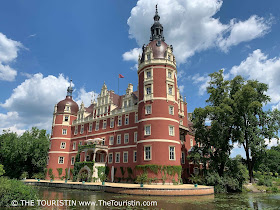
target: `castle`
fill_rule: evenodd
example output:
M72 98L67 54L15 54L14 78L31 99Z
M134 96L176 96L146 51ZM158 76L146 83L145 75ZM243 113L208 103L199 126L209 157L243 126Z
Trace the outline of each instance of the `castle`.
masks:
M191 134L189 125L186 100L180 95L177 82L177 68L172 45L166 44L163 34L163 27L159 21L160 17L156 8L154 23L151 27L150 43L142 48L142 54L139 58L138 65L138 89L134 90L133 85L129 84L124 95L118 95L107 88L105 82L96 101L93 101L89 107L85 107L83 103L79 107L72 97L73 88L69 85L66 98L54 106L51 142L48 159L48 169L52 169L54 177L69 176L86 173L89 179L94 178L98 181L98 167L105 166L108 170L108 181L119 181L123 178L135 178L140 172L134 169L138 167L148 173L148 176L158 180L162 179L163 175L154 170L170 169L164 181L171 182L171 175L179 180L181 174L174 175L173 169L182 167L182 178L187 177L193 172L193 166L186 158L189 151L195 143L194 138Z

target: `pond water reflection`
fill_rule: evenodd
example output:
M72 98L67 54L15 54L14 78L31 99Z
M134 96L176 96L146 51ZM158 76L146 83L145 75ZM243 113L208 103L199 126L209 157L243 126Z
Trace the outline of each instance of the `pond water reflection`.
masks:
M78 190L71 190L59 188L55 188L37 187L41 200L71 200L77 203L67 207L59 207L59 209L146 209L146 208L140 206L136 207L127 207L129 206L118 207L108 206L104 206L106 201L114 200L118 203L128 201L139 201L139 203L156 201L158 205L150 206L149 209L170 209L174 210L197 209L201 210L205 209L209 210L214 209L280 209L280 194L267 194L263 193L255 194L251 193L241 194L223 194L207 196L190 196L186 197L158 196L144 196L122 195L94 191ZM96 202L97 205L89 207L82 207L80 203L90 201ZM53 207L51 209L58 209Z

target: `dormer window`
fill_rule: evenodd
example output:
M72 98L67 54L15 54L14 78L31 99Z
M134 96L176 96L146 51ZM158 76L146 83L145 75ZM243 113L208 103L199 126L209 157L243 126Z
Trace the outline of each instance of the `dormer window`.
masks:
M171 60L171 56L169 54L168 56L168 60L170 61Z
M147 54L147 60L151 60L151 54L149 54L151 53Z
M128 107L127 106L127 101L124 101L124 108Z

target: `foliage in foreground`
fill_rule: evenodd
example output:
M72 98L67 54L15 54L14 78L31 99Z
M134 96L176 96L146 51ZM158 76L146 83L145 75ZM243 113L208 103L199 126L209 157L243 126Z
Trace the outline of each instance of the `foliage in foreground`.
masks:
M30 131L26 131L22 136L18 136L16 133L12 133L8 131L4 131L4 132L0 137L0 163L4 165L5 175L11 178L19 178L25 171L31 177L35 174L40 172L43 173L46 166L47 157L49 148L49 138L45 130L40 130L36 128L32 128Z
M38 198L36 190L30 186L25 185L24 183L18 180L12 179L10 179L6 177L0 177L0 202L0 206L2 207L11 205L11 201L16 200L16 201L25 200L37 200Z

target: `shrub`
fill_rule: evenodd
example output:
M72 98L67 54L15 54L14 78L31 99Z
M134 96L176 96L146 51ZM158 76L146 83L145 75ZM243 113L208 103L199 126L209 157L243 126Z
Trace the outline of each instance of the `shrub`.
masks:
M147 173L143 173L139 175L138 175L136 179L136 183L142 184L146 182L147 182L148 178L148 174Z
M28 178L28 171L27 173L26 171L22 173L20 177L20 179L23 179Z
M1 176L5 173L4 166L0 164L0 176Z
M45 174L41 172L39 173L35 173L32 177L32 178L39 179L45 179Z
M21 200L36 200L38 199L37 192L35 189L30 186L26 185L22 182L18 180L10 179L9 179L5 177L0 177L0 202L0 206L2 207L7 206L7 207L11 205L11 201L14 200L20 201Z

